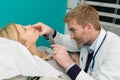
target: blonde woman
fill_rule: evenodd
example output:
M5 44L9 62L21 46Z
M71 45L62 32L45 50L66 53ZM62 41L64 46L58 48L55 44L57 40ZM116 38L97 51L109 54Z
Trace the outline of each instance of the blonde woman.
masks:
M37 50L36 43L37 40L39 36L39 32L37 30L30 26L23 26L18 24L10 23L8 24L4 27L5 28L0 29L0 37L2 37L17 41L19 42L28 48L28 50L33 54L31 55L36 55L45 60L47 60L51 58L45 53L39 50Z
M2 37L16 41L17 41L26 47L27 47L27 48L31 53L32 55L36 55L45 60L49 60L47 62L49 63L55 68L60 71L64 72L64 69L59 65L58 65L54 59L51 59L51 57L43 51L37 48L36 43L37 40L39 36L39 33L34 27L30 26L23 26L19 24L11 23L8 24L4 27L1 29L0 30L0 37ZM68 80L72 80L65 74L62 74L61 77ZM47 80L46 77L45 79Z

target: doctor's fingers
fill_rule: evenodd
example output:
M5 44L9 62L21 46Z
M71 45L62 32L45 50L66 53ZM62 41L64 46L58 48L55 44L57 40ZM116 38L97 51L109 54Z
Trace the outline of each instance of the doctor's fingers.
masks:
M61 49L57 48L53 48L53 55L58 55L61 51Z
M50 27L40 22L38 23L37 23L33 25L32 26L40 32L40 35L45 35L46 33L46 35L50 33L51 29Z
M48 26L42 23L43 22L38 22L38 23L31 25L34 27L43 27Z
M61 55L59 56L68 55L67 51L64 47L60 48L56 48L56 46L53 50L53 54L56 55Z
M54 44L50 46L54 49L62 49L66 50L65 46L63 46L58 44Z

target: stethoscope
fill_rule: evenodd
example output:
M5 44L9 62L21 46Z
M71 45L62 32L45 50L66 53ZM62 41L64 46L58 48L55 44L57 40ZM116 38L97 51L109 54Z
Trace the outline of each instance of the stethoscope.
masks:
M91 61L92 61L91 65L92 63L91 68L90 70L93 71L95 60L95 58L97 54L105 40L107 35L107 30L106 33L101 43L96 51L93 56Z

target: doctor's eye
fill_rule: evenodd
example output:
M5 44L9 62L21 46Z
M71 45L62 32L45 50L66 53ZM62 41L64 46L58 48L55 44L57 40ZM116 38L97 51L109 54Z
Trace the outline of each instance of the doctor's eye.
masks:
M74 33L75 33L75 29L71 29L70 31Z

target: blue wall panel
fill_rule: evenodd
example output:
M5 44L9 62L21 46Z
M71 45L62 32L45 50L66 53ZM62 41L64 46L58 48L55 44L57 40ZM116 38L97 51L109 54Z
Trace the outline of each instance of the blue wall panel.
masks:
M19 24L26 25L33 24L39 22L43 22L47 24L48 25L49 25L58 31L62 33L64 32L64 24L63 19L65 15L66 11L66 8L67 0L0 0L0 27L2 27L6 24L10 22L14 22ZM37 45L45 46L49 46L48 40L47 42L43 37L42 37L38 40Z

